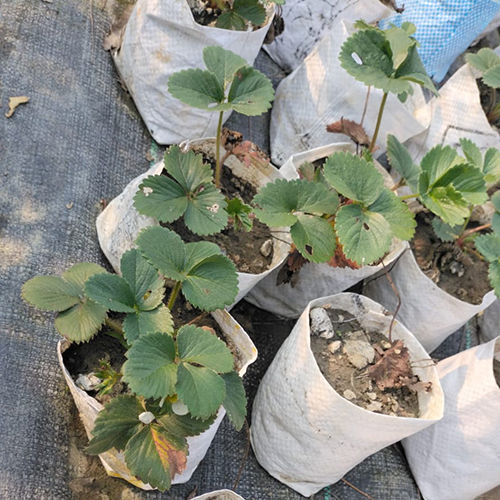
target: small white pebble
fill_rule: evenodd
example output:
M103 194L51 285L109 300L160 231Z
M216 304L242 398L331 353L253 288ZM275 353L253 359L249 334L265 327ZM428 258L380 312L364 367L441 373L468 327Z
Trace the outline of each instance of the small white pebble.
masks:
M341 341L332 341L328 346L328 350L333 354L339 350L341 346Z
M142 412L138 417L141 422L147 425L148 425L155 420L155 417L153 413L149 412Z
M346 399L350 401L356 399L356 394L352 391L348 389L344 391L343 396Z
M181 401L176 401L176 402L172 404L172 411L176 414L180 416L186 415L189 411L188 407Z

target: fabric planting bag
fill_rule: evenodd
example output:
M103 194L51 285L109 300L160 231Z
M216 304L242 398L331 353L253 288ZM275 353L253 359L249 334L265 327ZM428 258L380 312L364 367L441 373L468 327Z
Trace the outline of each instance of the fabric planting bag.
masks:
M340 49L349 34L346 23L339 23L335 30L328 33L296 70L282 81L277 89L271 116L270 134L272 159L276 165L282 165L291 155L334 142L345 141L345 135L328 133L325 126L342 118L360 122L367 95L367 87L348 74L340 65L339 56ZM414 85L414 95L409 97L403 105L395 95L389 94L377 144L380 148L376 154L382 153L385 148L387 134L395 134L402 142L422 132L428 127L430 120L429 110L420 87ZM363 124L369 136L373 135L383 94L381 90L372 88L370 94Z
M306 2L302 0L287 0L282 9L282 15L285 25L285 31L269 45L265 45L264 49L279 66L288 73L295 70L323 37L329 33L337 32L342 21L353 23L359 19L362 19L369 23L373 23L391 14L392 10L378 0L315 0L311 2Z
M239 375L243 377L249 365L257 359L257 350L248 335L229 313L223 309L210 313L221 329L228 344L234 349L237 356L237 364ZM58 344L57 352L59 364L76 405L87 434L90 439L96 417L103 406L94 398L78 387L64 365L63 354L70 344L67 340L62 340ZM205 455L226 413L225 409L221 407L213 424L204 432L198 436L188 437L189 454L186 468L183 473L173 478L172 484L179 484L187 482ZM123 453L113 449L98 455L108 475L121 478L144 490L154 489L149 485L145 484L132 475L125 464Z
M373 453L429 426L441 418L443 411L443 396L436 369L431 363L414 369L421 379L432 383L432 391L419 393L420 418L397 417L371 412L355 405L338 394L322 375L310 347L309 313L311 308L328 304L354 315L363 328L377 329L386 336L391 322L391 314L378 304L365 297L348 292L315 300L309 303L268 369L260 385L253 405L251 433L251 441L258 462L274 477L305 496L311 496L325 486L337 482L352 468ZM422 346L404 326L396 320L392 333L394 339L403 339L413 361L428 358Z
M197 496L191 500L245 500L241 496L237 494L230 490L225 489L223 490L219 490Z
M300 315L308 303L315 298L341 292L361 281L365 278L383 270L383 265L376 265L364 266L359 269L343 268L334 268L325 263L317 264L307 262L300 271L297 283L292 287L289 283L280 285L276 284L279 268L276 269L258 283L256 287L247 295L246 300L259 307L281 316L294 318ZM298 178L297 170L304 162L312 162L340 151L355 151L352 143L338 143L321 147L292 156L280 169L280 173L287 179L293 179ZM388 265L396 259L408 246L400 240L394 240L390 250L384 259L384 264ZM380 166L379 171L383 174L387 185L392 186L392 180L387 172Z
M268 17L264 26L254 31L236 31L200 25L196 23L186 0L138 0L126 26L121 46L114 54L114 60L122 81L128 89L149 131L156 141L161 144L174 144L190 138L195 138L216 135L218 117L204 111L188 107L170 95L167 89L168 78L174 73L184 69L195 68L204 68L202 53L204 47L217 45L234 52L244 58L251 66L259 51L274 16L274 6L268 6Z
M457 57L465 51L482 31L486 29L500 11L500 5L497 0L448 0L444 2L438 2L431 0L405 0L404 5L404 11L400 14L395 14L382 22L380 26L384 28L392 24L399 26L404 22L411 22L418 28L414 36L420 43L419 52L423 63L430 76L439 82L444 78L450 66Z
M472 500L500 484L500 435L498 431L500 427L500 388L495 380L493 366L494 357L500 362L500 336L488 342L459 353L438 363L437 367L445 399L445 412L442 420L434 425L404 440L403 445L415 479L425 500Z
M401 306L398 312L398 318L417 338L429 353L435 349L451 334L461 327L471 318L485 309L495 301L495 295L493 289L487 293L480 304L474 305L454 297L440 288L429 278L425 275L418 265L412 252L408 250L398 260L389 272L401 298ZM380 303L390 310L394 310L397 305L397 298L388 280L383 276L367 279L363 292L367 296Z
M480 335L482 340L486 342L491 340L497 337L500 333L500 300L496 299L484 312L478 316L478 321L480 329Z
M405 144L408 148L414 162L418 164L428 151L436 145L449 145L455 148L460 147L459 140L464 137L473 141L483 153L490 147L498 147L500 140L498 132L492 128L488 121L481 105L480 94L477 84L475 75L469 64L465 64L457 70L445 84L440 88L438 97L432 98L428 105L429 113L432 118L429 127L426 131L411 139Z
M134 241L141 230L147 227L160 224L156 219L139 214L134 207L133 199L141 182L150 175L159 175L163 169L163 162L159 162L153 166L145 173L132 180L125 188L121 194L112 200L98 217L96 223L98 237L101 248L114 269L119 273L119 265L122 254L134 246ZM259 281L281 265L288 253L289 247L289 230L281 228L270 228L273 236L273 256L269 269L259 274L254 274L238 272L239 290L235 303L242 299ZM270 164L264 165L247 166L232 155L225 160L225 164L239 177L249 182L257 188L282 177L278 170ZM191 149L197 153L203 152L215 156L215 139L210 138L191 141L183 144L182 148Z

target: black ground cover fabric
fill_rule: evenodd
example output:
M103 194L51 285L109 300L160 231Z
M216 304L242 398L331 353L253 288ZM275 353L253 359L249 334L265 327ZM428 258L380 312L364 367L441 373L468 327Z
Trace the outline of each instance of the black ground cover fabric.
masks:
M55 349L58 337L53 327L53 315L39 313L19 300L22 282L38 274L58 274L77 261L90 261L107 265L98 245L94 222L101 208L100 199L108 200L119 194L128 182L148 167L147 152L158 153L127 94L121 89L109 55L100 46L109 28L109 20L103 11L84 0L2 0L0 9L0 296L0 499L57 499L78 498L78 492L71 488L69 429L78 424L71 398L58 368ZM205 459L188 484L175 486L167 493L143 493L131 487L115 498L183 499L197 486L199 493L232 486L237 476L247 444L246 432L236 433L225 419ZM346 479L378 500L410 500L420 498L399 446L392 446L370 457L348 474ZM251 335L261 355L248 372L246 384L250 402L255 394L259 381L293 324L241 303L235 313ZM237 491L248 500L297 499L302 497L270 477L258 465L250 451ZM268 148L268 116L254 119L234 116L229 125L247 134L264 148ZM318 499L360 499L364 497L340 481L314 497ZM87 500L113 498L91 477L85 478ZM285 75L262 53L257 64L277 82ZM8 97L27 95L31 101L17 108L12 118L6 119ZM121 480L109 478L108 482L121 484Z

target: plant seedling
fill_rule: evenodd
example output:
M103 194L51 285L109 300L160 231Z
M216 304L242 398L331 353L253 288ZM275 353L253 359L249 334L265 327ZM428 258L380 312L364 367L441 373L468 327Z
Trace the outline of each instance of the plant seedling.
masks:
M380 259L387 253L394 237L409 240L413 235L415 224L413 216L406 205L389 189L385 187L382 175L377 171L375 165L351 153L334 153L325 162L322 172L314 176L314 180L295 180L291 181L279 180L263 187L254 199L257 208L254 213L264 223L274 226L290 226L292 239L297 249L304 258L313 262L327 262L334 256L338 242L346 258L360 265L368 265Z
M413 92L412 83L416 83L437 95L437 91L432 81L427 74L417 51L418 41L412 36L416 30L415 26L410 23L403 23L401 27L391 26L387 31L371 26L359 20L356 25L359 30L348 38L342 46L339 57L341 65L347 72L357 80L369 86L373 86L383 91L383 96L380 106L375 129L369 148L370 153L374 151L388 94L394 92L403 103Z
M460 141L464 157L459 156L457 152L449 146L436 146L426 154L419 165L414 164L408 151L394 136L389 134L387 152L389 163L403 178L398 185L407 185L413 193L402 197L402 199L416 198L430 211L437 216L432 223L434 231L442 241L455 242L459 247L463 247L466 241L474 242L476 249L489 263L489 277L496 294L500 296L500 214L500 193L497 192L490 198L496 210L491 223L469 228L468 227L474 208L488 201L488 187L497 184L500 179L500 151L494 148L489 148L483 156L480 150L472 141L465 139ZM480 236L480 231L493 231Z
M219 188L221 184L221 172L220 151L224 111L236 111L245 115L252 116L260 115L268 110L274 97L274 91L270 80L260 72L252 67L241 57L220 47L206 47L203 51L203 59L207 69L193 69L183 70L172 75L168 82L168 90L177 99L193 107L219 113L216 141L216 156L215 185Z
M261 26L266 21L266 5L273 3L279 5L284 4L285 0L263 0L211 0L212 7L218 9L222 12L217 19L215 26L219 28L226 29L243 31L247 29L249 25L256 26Z
M470 53L466 55L466 61L472 66L481 72L481 76L483 83L492 89L491 101L487 115L489 121L494 122L500 118L500 103L496 102L497 89L500 88L500 58L491 48L483 48L475 54Z
M237 276L233 265L214 244L204 242L185 244L175 233L162 228L148 228L141 233L138 240L140 250L126 251L121 260L121 276L107 273L102 267L88 263L76 264L60 277L48 276L34 278L25 283L22 293L24 299L41 309L58 311L56 326L61 334L77 343L90 340L105 323L112 329L112 336L118 338L127 349L127 359L119 373L105 363L96 374L103 382L97 387L101 395L109 392L120 380L128 384L129 392L111 399L97 417L87 452L91 454L100 454L112 448L123 452L125 461L132 474L160 490L168 489L174 476L186 468L188 449L187 437L199 435L212 424L220 406L224 406L233 425L239 430L243 425L246 415L246 399L242 381L234 367L234 358L228 347L211 330L188 324L175 329L169 308L164 305L165 291L163 275L176 281L167 305L172 308L180 289L189 301L205 310L213 310L233 302L237 292ZM108 311L126 314L122 322L108 318ZM155 268L150 262L158 262Z

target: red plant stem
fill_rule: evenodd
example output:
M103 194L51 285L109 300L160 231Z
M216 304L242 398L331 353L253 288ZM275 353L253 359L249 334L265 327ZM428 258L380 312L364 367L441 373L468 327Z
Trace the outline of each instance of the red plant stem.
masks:
M469 229L463 233L462 234L457 240L457 245L462 246L463 244L465 239L472 234L479 232L485 229L489 229L491 227L491 223L487 223L477 227Z

